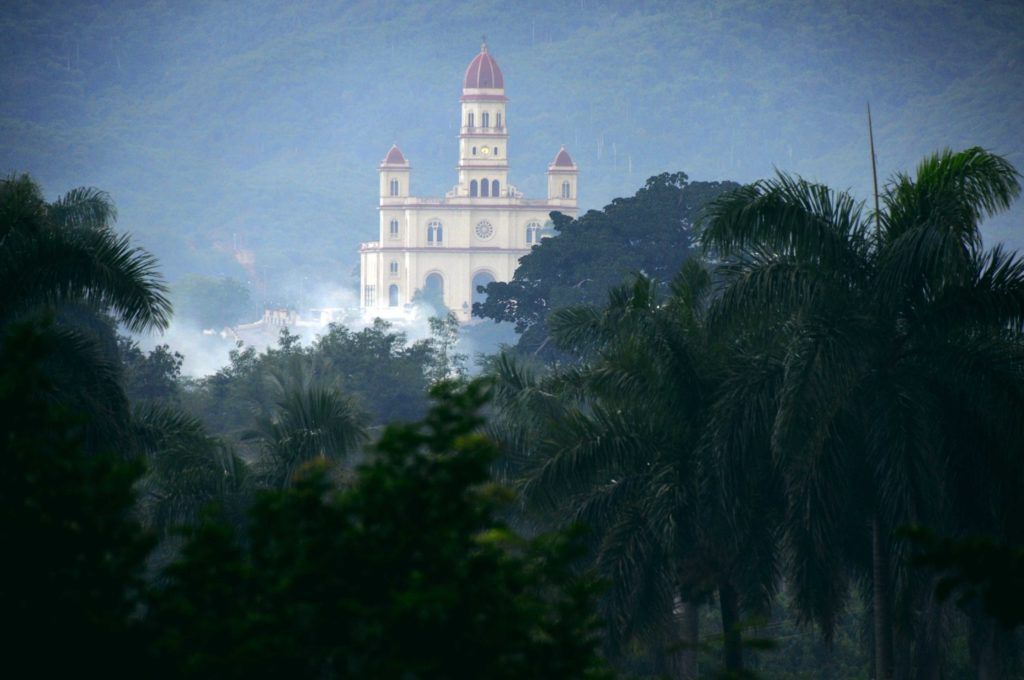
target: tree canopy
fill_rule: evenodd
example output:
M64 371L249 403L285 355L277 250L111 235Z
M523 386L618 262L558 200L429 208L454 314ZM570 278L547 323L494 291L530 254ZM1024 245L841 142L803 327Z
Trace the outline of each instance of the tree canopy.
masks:
M474 316L515 323L517 331L523 334L519 347L535 352L547 339L546 318L552 310L575 303L601 303L610 289L622 283L633 273L642 273L660 282L670 281L691 253L695 236L694 225L704 205L722 193L739 186L730 182L690 182L685 172L662 174L649 178L633 197L615 199L601 211L591 210L573 220L559 213L551 213L557 238L545 238L521 259L511 282L491 282L486 288L487 300L473 305Z

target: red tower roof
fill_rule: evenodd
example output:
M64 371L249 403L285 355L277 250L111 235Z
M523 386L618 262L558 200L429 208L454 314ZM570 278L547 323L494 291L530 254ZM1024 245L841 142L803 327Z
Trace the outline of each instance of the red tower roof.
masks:
M395 143L389 150L382 164L392 165L395 164L406 164L406 159Z
M568 168L575 168L576 166L570 155L563 146L557 154L553 161L550 163L551 167Z
M480 52L470 63L465 73L463 88L483 88L504 89L503 76L497 63L489 53L486 43L482 43Z

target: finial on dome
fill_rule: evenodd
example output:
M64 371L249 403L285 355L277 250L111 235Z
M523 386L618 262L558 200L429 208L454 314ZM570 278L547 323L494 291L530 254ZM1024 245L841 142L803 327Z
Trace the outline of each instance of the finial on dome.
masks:
M488 53L488 51L486 34L482 35L481 53Z

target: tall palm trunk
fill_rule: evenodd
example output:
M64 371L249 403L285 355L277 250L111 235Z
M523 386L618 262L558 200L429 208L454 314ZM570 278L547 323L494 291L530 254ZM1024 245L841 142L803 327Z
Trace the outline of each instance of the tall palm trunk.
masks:
M875 668L874 680L891 680L893 676L893 633L891 609L891 593L889 579L889 564L887 546L883 537L879 519L876 513L872 520L872 559Z
M936 578L930 582L925 607L917 627L915 650L915 680L940 680L942 663L943 613L942 607L934 595Z
M1008 656L1013 645L1011 633L1001 627L975 604L969 617L969 629L968 642L970 657L978 680L994 680L1009 677Z
M737 672L743 670L742 644L740 628L738 595L736 590L729 581L722 580L719 585L719 595L724 643L724 664L727 672Z
M663 649L658 651L656 663L660 675L681 680L696 680L699 676L699 649L699 603L684 600L676 595L673 616L674 627L669 638L669 644Z
M696 680L699 676L698 651L699 637L699 606L696 602L688 601L683 601L680 608L679 623L679 631L680 645L676 655L676 666L677 676L682 680Z

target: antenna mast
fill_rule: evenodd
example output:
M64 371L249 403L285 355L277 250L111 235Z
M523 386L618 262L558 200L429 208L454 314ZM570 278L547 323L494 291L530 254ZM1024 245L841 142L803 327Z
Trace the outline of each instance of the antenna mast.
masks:
M877 175L877 165L875 149L873 138L873 130L870 104L868 101L867 106L867 112L869 132L869 140L871 156L871 163L873 179L874 200L875 210L875 229L876 245L880 246L881 235L880 222L880 216L879 195Z

